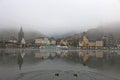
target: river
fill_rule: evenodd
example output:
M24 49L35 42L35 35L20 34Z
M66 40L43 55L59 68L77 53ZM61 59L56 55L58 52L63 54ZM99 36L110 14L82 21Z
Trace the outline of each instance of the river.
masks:
M83 50L75 51L65 50L51 51L43 50L45 51L40 50L22 49L4 49L0 50L0 80L120 80L120 51L118 50L113 50L115 51L109 50L111 51L96 50L98 51L93 50L89 51L87 50L81 51Z

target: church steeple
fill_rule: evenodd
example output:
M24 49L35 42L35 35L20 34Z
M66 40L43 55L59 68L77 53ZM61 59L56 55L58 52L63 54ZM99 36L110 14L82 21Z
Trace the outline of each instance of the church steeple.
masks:
M21 27L19 32L18 33L18 42L21 43L21 42L24 37L24 33L22 27Z
M20 29L20 32L23 32L22 26Z

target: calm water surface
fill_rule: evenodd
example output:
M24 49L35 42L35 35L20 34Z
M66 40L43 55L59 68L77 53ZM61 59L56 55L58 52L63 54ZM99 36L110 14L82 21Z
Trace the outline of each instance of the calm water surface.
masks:
M46 51L38 50L22 49L17 50L13 49L7 49L5 50L0 50L0 80L69 80L67 79L72 80L120 80L120 51L116 50L116 51L77 51L66 51L68 50L60 51L55 51L57 52L50 51L44 50ZM56 74L60 74L58 75L56 77Z

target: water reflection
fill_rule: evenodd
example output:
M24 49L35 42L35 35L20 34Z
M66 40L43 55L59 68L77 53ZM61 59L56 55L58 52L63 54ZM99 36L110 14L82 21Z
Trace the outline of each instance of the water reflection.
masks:
M51 60L55 58L57 54L55 53L57 52L51 52L53 53L49 52L43 52L37 51L34 53L34 57L37 59L43 59L41 60L46 59L51 59Z
M68 61L72 63L78 64L82 64L83 66L87 66L91 68L101 69L105 70L103 69L109 69L113 68L116 69L120 69L120 58L119 51L66 51L50 52L44 52L37 50L0 50L0 65L3 66L14 66L18 65L20 71L22 67L22 65L33 65L39 64L43 61L47 60L51 60L55 61L56 59L60 59L65 62L69 62ZM16 63L17 60L17 65ZM24 64L23 63L24 61Z
M63 57L67 60L73 61L84 65L85 66L91 67L94 68L103 68L101 69L106 68L115 67L119 68L120 66L120 54L119 56L118 52L114 51L81 51L79 52L69 52L65 54L64 52L62 55L62 58ZM64 57L63 55L64 54Z
M17 62L19 66L19 69L20 71L23 63L23 59L25 55L25 50L20 50L20 53L17 54Z

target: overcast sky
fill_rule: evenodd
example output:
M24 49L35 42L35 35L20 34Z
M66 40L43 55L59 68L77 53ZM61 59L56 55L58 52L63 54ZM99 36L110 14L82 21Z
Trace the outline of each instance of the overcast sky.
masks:
M50 35L68 32L72 31L76 31L87 30L88 28L92 28L100 25L101 24L115 22L119 22L120 20L120 0L0 0L0 28L6 27L5 26L10 28L10 26L20 28L18 27L23 26L24 29L36 29L41 32L45 34ZM29 28L30 27L32 28Z

